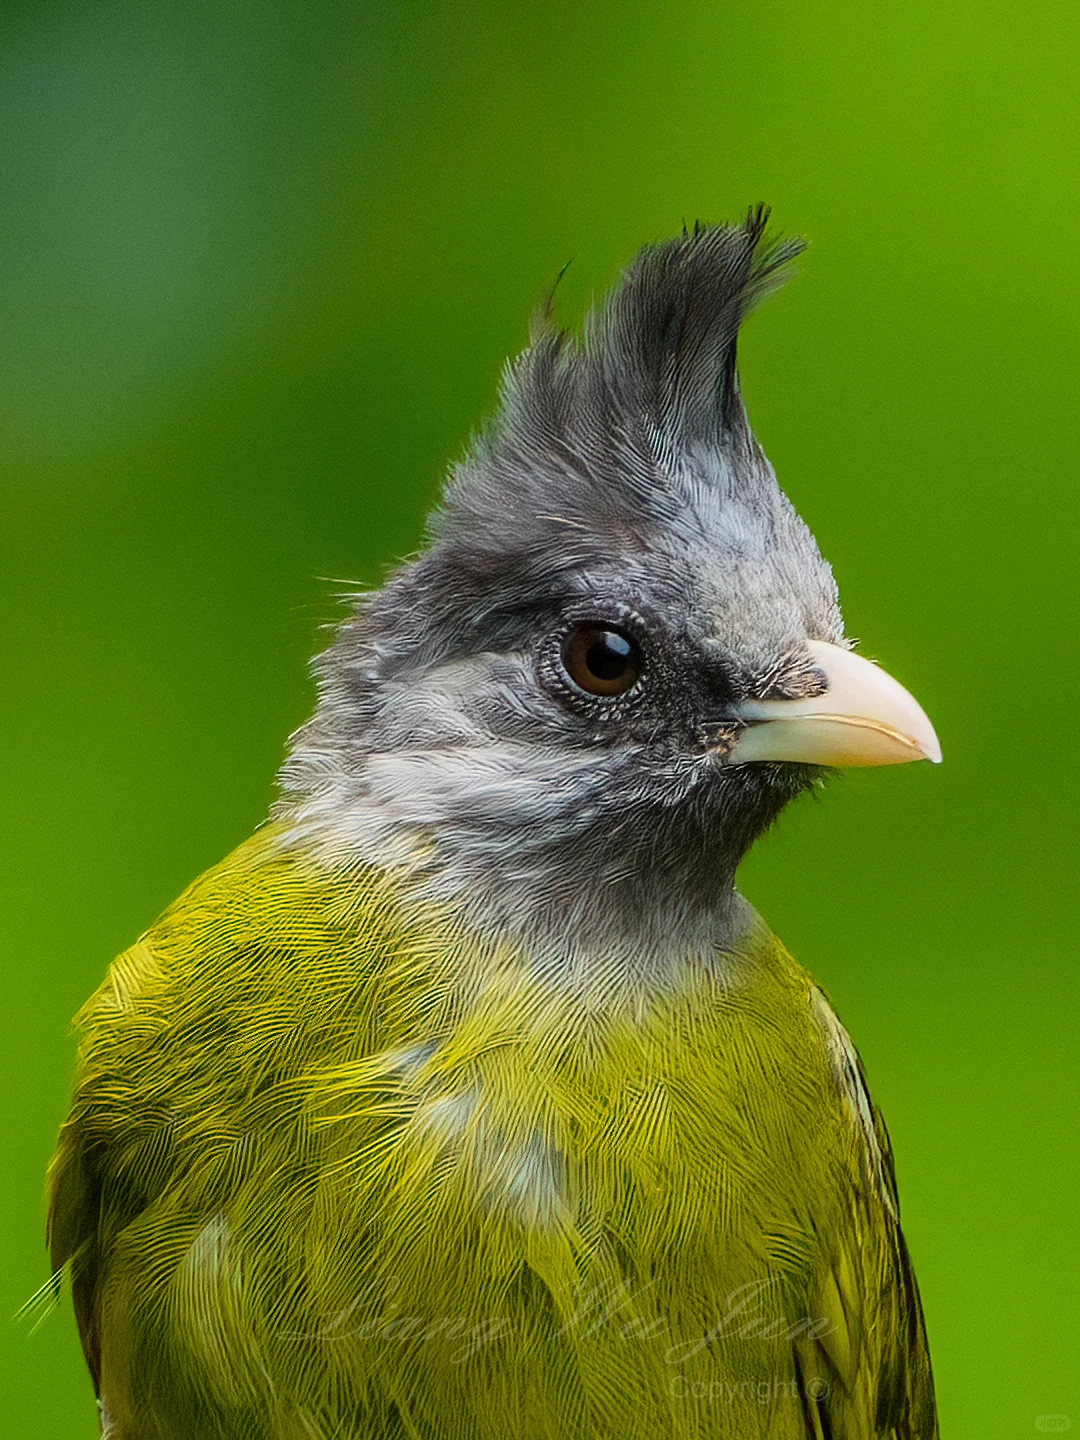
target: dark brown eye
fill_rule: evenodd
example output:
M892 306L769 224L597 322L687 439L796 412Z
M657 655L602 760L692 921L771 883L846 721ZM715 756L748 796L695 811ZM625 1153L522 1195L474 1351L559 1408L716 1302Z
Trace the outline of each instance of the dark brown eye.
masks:
M581 690L596 696L619 696L630 690L638 679L641 669L641 655L637 643L619 630L595 624L580 626L571 633L564 646L563 661L567 674Z

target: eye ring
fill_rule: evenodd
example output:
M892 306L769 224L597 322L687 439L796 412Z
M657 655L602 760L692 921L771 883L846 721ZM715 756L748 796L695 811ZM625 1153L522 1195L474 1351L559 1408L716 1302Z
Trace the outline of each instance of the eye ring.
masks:
M604 622L592 621L578 624L564 640L561 655L563 668L568 678L578 690L597 698L614 698L627 694L639 680L643 667L642 651L636 640L622 629Z

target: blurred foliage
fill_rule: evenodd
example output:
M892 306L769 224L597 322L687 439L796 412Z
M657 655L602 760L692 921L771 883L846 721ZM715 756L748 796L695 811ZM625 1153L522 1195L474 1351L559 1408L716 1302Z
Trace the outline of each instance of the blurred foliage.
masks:
M569 259L558 305L569 322L638 246L695 218L731 218L760 198L813 242L800 279L752 321L743 348L745 391L758 434L837 571L851 629L916 692L940 728L947 764L854 776L789 814L747 864L743 886L832 994L863 1052L896 1141L906 1221L924 1292L947 1437L986 1440L1029 1432L1041 1412L1079 1413L1076 1116L1075 766L1060 746L1080 699L1065 635L1077 575L1077 10L1067 3L798 4L796 0L592 4L420 0L37 3L0 10L0 391L3 782L2 951L11 1018L5 1036L4 1308L9 1315L43 1279L41 1176L64 1105L72 1057L65 1026L112 958L188 880L244 837L263 815L285 736L311 704L305 662L349 583L373 581L413 545L442 472L491 403L502 358L522 344L531 307ZM94 1434L92 1403L66 1306L37 1331L4 1325L5 1427L23 1440Z

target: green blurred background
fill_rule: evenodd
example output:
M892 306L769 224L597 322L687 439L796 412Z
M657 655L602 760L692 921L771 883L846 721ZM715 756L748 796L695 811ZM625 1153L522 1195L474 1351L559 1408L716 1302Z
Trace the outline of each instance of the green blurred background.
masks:
M264 813L285 738L312 703L306 665L343 581L374 581L414 544L443 470L490 404L502 358L522 345L529 309L570 259L558 300L569 321L637 248L692 219L734 217L759 198L813 243L798 281L751 322L742 352L745 389L759 435L837 572L851 631L914 690L940 728L947 763L856 775L793 810L747 863L743 887L830 991L862 1050L896 1144L907 1228L925 1297L946 1439L1028 1436L1045 1413L1080 1415L1077 1247L1075 755L1079 673L1064 627L1076 608L1079 13L1074 3L687 0L536 4L525 0L81 3L6 2L0 12L0 443L2 455L3 959L5 974L3 1318L44 1281L42 1173L65 1102L73 1053L66 1025L109 962L189 880L246 836ZM92 1402L66 1305L37 1331L3 1319L3 1432L24 1440L94 1435Z

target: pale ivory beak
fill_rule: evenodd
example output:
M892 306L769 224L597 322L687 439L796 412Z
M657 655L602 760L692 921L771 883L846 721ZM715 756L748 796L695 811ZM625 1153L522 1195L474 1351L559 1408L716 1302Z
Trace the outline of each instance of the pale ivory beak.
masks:
M814 664L829 679L826 693L810 699L741 702L734 714L748 724L725 758L726 764L767 760L797 762L834 767L886 765L924 759L940 763L941 748L928 717L909 692L880 667L836 645L812 640L807 644Z

